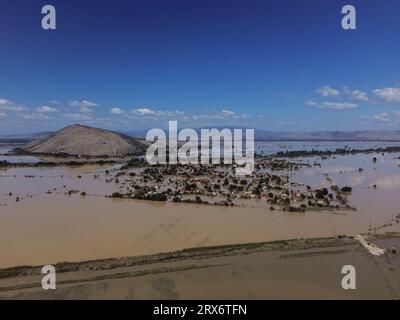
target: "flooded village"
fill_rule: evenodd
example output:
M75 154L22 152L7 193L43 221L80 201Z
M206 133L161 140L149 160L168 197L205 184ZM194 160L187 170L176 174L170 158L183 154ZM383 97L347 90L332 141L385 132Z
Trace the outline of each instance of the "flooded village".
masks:
M348 300L400 300L400 82L400 0L330 1L221 0L217 1L84 1L3 0L0 12L0 38L4 48L0 52L0 300L136 300L131 308L135 316L141 311L156 319L217 315L232 317L258 315L255 304L266 314L263 300ZM249 314L235 313L235 307L246 307Z
M272 251L271 264L275 259L286 266L287 259L274 256L277 249L282 257L299 255L302 260L310 254L318 265L325 258L336 256L342 260L343 254L362 259L370 254L361 244L376 239L387 244L384 256L395 258L397 251L396 241L400 226L400 152L390 144L376 142L368 144L368 148L360 148L366 144L359 142L359 149L345 149L339 148L323 151L313 150L315 142L302 142L303 152L298 142L274 142L275 148L282 151L270 152L261 141L255 143L258 148L253 174L242 176L234 175L235 165L218 164L200 165L165 164L149 165L143 155L125 156L82 156L59 154L22 152L20 145L4 146L0 161L0 240L1 246L0 275L0 295L38 293L28 285L21 290L12 285L12 279L36 279L39 265L54 264L65 271L66 282L81 283L72 271L87 272L104 268L117 271L119 267L140 269L142 259L173 263L172 272L186 270L174 265L184 259L202 259L205 263L209 259L239 259L246 251L250 256ZM209 268L193 262L189 270L193 270ZM368 289L362 293L373 297L376 292ZM196 247L189 256L183 253ZM355 237L361 234L369 240ZM91 287L94 295L99 291ZM192 297L193 292L183 295Z

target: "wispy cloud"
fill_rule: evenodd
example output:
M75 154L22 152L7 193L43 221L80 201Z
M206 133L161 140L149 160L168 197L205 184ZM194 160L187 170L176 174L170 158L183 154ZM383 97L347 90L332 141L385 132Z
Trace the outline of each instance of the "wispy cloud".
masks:
M316 90L317 93L323 97L335 97L339 95L340 93L341 92L331 87L326 85L327 86L323 86L317 89Z
M343 110L345 110L357 108L358 105L354 103L344 102L328 102L318 103L312 100L308 100L304 103L308 106L311 107L315 107L321 109Z
M0 110L3 110L15 112L22 112L30 110L26 107L18 105L15 103L9 100L1 98L0 101Z
M28 114L22 114L20 115L23 119L28 120L47 120L51 119L50 117L44 114L40 113L32 113Z
M306 100L305 103L307 106L312 107L318 107L318 103L311 99L312 100Z
M141 116L156 115L157 113L157 112L151 109L147 108L137 108L139 109L135 109L131 110L131 113L135 115L143 115Z
M352 90L347 87L346 86L339 90L333 88L329 86L324 86L316 89L317 94L322 97L329 99L335 98L336 102L329 101L325 102L315 102L314 99L309 99L304 103L308 106L312 106L329 109L338 109L336 110L351 109L357 107L356 102L367 102L371 100L367 92L362 90Z
M42 106L35 109L35 111L39 113L54 113L59 111L55 108L47 106Z
M84 108L89 108L98 106L98 104L87 100L77 101L79 100L75 100L70 102L70 106Z
M256 119L252 119L249 115L243 113L239 114L228 109L223 109L220 111L213 111L205 109L199 109L183 111L181 110L159 110L152 108L148 108L125 109L116 107L109 110L109 111L114 121L119 121L122 123L131 123L134 121L139 123L144 126L159 126L166 123L170 120L176 120L182 125L196 126L207 125L224 125L229 124L233 125L236 124L243 126L245 120L247 124ZM261 118L259 117L255 120L260 120Z
M78 110L82 113L86 113L86 114L90 113L94 113L94 110L92 108L88 107L82 107Z
M399 103L400 101L400 88L396 87L387 87L385 88L373 90L373 93L378 100L376 101L379 103Z
M318 108L325 109L344 110L349 109L353 109L357 107L357 104L344 102L345 103L335 102L325 102L318 106Z
M8 106L13 105L15 104L13 102L3 98L0 98L0 107Z
M110 113L116 115L120 115L125 113L125 111L120 108L116 107L114 108L112 108L110 109Z
M4 107L0 107L0 109L14 112L24 112L29 110L28 108L21 106L2 106Z
M364 123L371 124L383 124L386 126L390 125L391 126L398 126L400 123L400 112L398 111L395 111L391 112L381 112L381 113L370 116L363 116L362 119Z
M341 91L341 93L340 94L342 98L344 98L348 99L352 101L364 102L369 101L369 98L367 92L360 90L352 90L345 86Z
M368 101L369 99L369 98L366 92L359 90L355 90L350 92L350 98L355 101Z
M236 113L232 111L228 110L222 110L222 113L226 115L235 115Z
M79 112L81 113L88 114L94 113L93 107L94 108L100 105L99 104L86 100L84 100L80 101L76 100L70 102L70 106L73 107L79 108ZM73 111L72 114L74 113Z
M389 116L389 114L385 112L383 113L381 113L377 115L374 115L373 118L375 121L382 122L388 122L390 121Z

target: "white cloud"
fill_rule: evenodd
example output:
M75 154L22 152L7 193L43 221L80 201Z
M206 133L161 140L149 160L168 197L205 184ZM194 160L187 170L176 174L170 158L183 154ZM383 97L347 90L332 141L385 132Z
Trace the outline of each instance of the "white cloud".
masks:
M307 100L305 103L307 106L314 107L321 109L322 109L343 110L356 108L357 106L357 104L345 102L341 103L342 102L324 102L320 104L312 100Z
M2 112L0 112L0 118L4 118L7 117L7 114Z
M318 106L318 108L323 109L328 109L341 110L352 109L357 107L357 104L344 102L345 103L333 102L325 102Z
M66 113L62 115L64 116L63 117L70 120L76 121L80 121L91 120L91 117L88 116L84 114L76 113Z
M154 115L157 113L153 110L148 108L137 108L139 109L135 109L131 110L131 113L141 115Z
M351 90L347 87L343 87L342 92L343 96L348 97L353 101L364 101L364 102L369 100L367 93L361 90Z
M350 93L350 95L351 99L357 101L368 101L369 99L366 92L364 92L360 90L355 90Z
M115 107L117 108L111 108L110 111L111 114L120 115L125 113L124 110L120 109L122 108Z
M15 112L21 112L28 111L29 109L23 106L16 105L15 103L9 100L5 99L0 99L0 110L5 110Z
M375 115L373 116L373 120L374 120L378 122L387 122L391 121L389 119L389 114L385 112L383 113L379 113L381 114Z
M233 123L246 120L248 122L251 117L246 114L238 114L228 109L224 109L220 111L212 111L204 109L199 110L199 109L189 111L175 110L159 110L148 108L138 108L127 111L122 108L115 107L108 110L113 117L113 121L126 122L129 124L129 121L140 121L141 126L151 126L164 124L168 121L174 120L183 125L196 126L218 124L228 124L232 125ZM124 117L117 117L121 115Z
M340 93L339 91L335 89L330 87L331 86L323 86L319 88L315 91L323 97L334 97L339 95Z
M277 123L281 126L292 126L297 125L297 123L292 121L285 121Z
M51 118L41 113L33 113L31 114L27 114L21 115L22 118L26 120L48 120Z
M222 110L222 113L225 115L235 115L235 112L228 110Z
M91 108L93 108L100 105L93 102L86 100L79 101L75 100L70 102L70 106L79 108L79 112L87 114L92 113L95 111Z
M0 107L14 105L14 103L13 102L6 99L0 98Z
M355 102L365 102L370 100L366 92L359 90L351 90L347 87L343 87L340 91L329 86L323 86L315 90L319 95L323 97L328 98L336 97L340 102L325 101L327 102L316 102L315 100L311 99L305 101L305 105L322 109L330 109L339 110L352 109L357 107L359 105Z
M0 109L9 111L18 112L24 112L29 110L28 108L21 106L1 106Z
M386 88L373 90L373 94L380 100L377 102L387 103L396 102L394 103L400 102L400 88L392 87L388 87Z
M139 108L137 109L131 109L128 114L122 110L125 117L132 119L139 119L142 121L150 121L154 122L172 120L178 120L176 121L187 120L186 112L177 110L155 110L147 108ZM116 112L120 112L117 109Z
M36 110L35 111L39 113L53 113L58 112L57 109L56 109L52 107L44 106L43 106L36 108Z
M80 101L76 100L70 102L70 106L84 108L89 108L98 106L99 105L95 103L90 101L84 100Z
M318 107L318 103L317 103L313 100L308 100L306 102L305 100L305 104L308 106L313 107Z
M80 107L79 110L80 112L85 113L92 113L94 112L93 109L92 109L88 107Z

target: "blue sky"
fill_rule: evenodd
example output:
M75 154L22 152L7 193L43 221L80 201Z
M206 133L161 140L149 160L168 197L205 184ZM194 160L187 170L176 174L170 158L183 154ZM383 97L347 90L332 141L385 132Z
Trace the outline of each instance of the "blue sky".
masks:
M0 134L22 133L57 129L72 123L82 123L117 130L131 130L166 126L168 120L176 120L183 126L229 125L248 126L277 131L347 130L370 129L400 130L400 2L396 0L329 1L315 0L242 0L162 0L123 1L61 0L1 0L0 16ZM46 4L55 5L57 12L57 29L44 31L41 27L41 7ZM346 4L353 4L357 11L357 30L342 30L341 25L341 8Z

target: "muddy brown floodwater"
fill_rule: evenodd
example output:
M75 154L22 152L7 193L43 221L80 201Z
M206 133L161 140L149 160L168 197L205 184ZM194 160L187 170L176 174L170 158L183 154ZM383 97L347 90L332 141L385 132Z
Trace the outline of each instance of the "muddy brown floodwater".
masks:
M305 168L293 174L293 181L319 186L333 184L354 186L354 192L349 198L351 205L357 207L357 212L332 213L326 212L287 213L260 208L222 207L187 204L161 203L122 199L111 199L104 196L118 189L114 182L107 182L106 167L97 166L40 168L17 168L0 171L0 268L21 265L42 265L65 261L77 261L157 253L192 247L326 236L342 234L352 235L367 232L369 226L377 226L390 222L400 209L399 191L400 185L399 160L395 160L393 155L378 156L378 163L372 164L372 155L338 157L322 161L318 159L302 159L306 161L321 161L322 167ZM399 225L395 223L383 230L400 230ZM66 195L69 190L85 191L87 195L81 197L80 192ZM363 172L358 171L359 167L365 168ZM326 179L326 173L333 181Z

